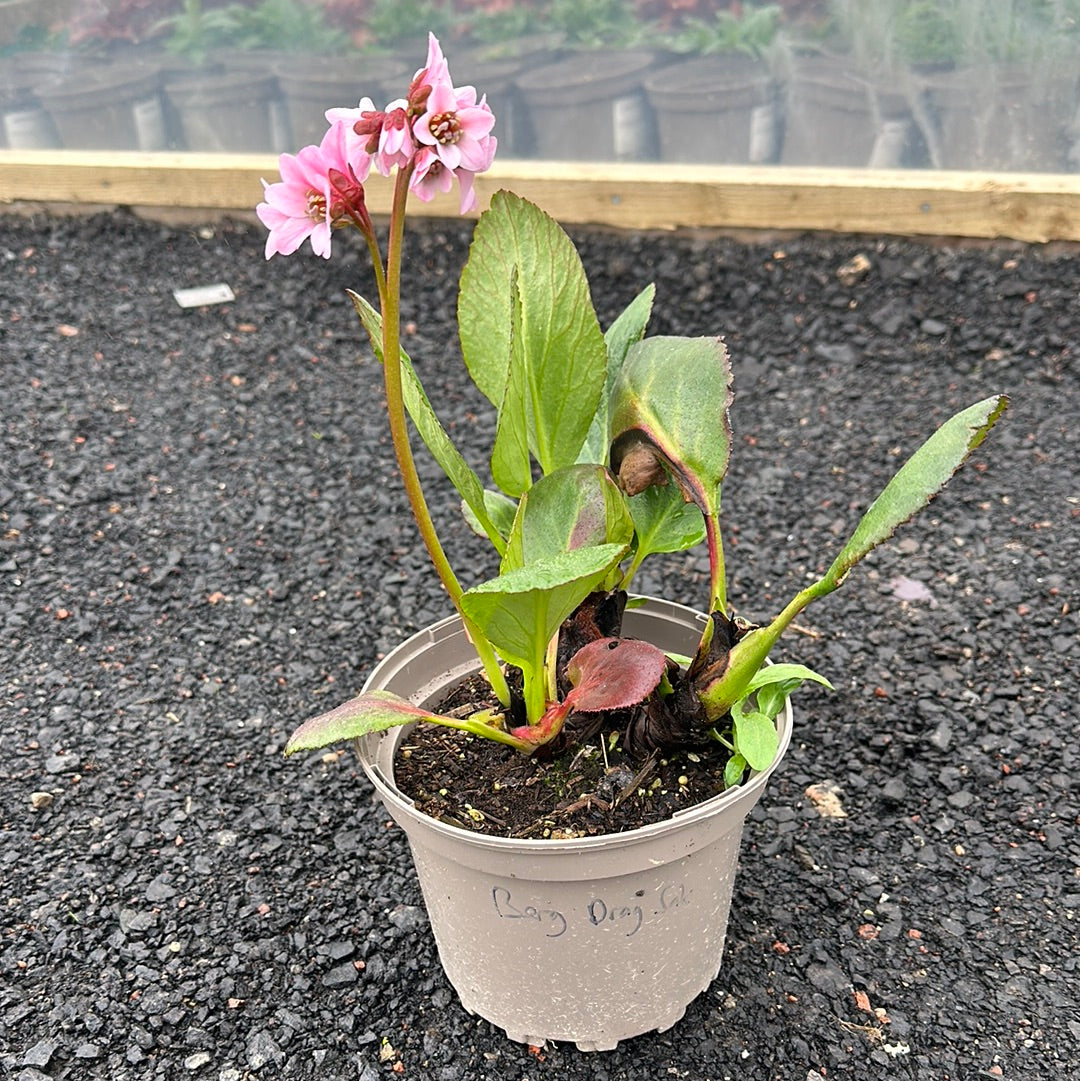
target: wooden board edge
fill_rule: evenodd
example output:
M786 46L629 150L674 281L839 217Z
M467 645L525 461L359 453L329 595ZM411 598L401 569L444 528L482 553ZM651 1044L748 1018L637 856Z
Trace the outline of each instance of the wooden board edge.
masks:
M475 183L481 206L501 187L536 201L562 222L644 230L695 228L803 230L873 234L1015 239L1023 242L1080 241L1080 176L1056 174L995 174L930 171L890 171L785 167L512 161L499 163ZM163 154L0 150L0 204L19 202L186 208L210 211L250 211L261 197L261 179L277 179L277 159L271 155ZM376 215L389 212L390 182L375 175L367 184L369 209ZM413 200L412 214L452 218L458 206L453 196L425 204Z

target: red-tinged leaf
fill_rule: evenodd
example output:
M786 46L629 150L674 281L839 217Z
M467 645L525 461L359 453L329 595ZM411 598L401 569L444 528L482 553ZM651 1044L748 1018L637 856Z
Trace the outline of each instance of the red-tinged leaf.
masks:
M667 660L663 651L648 642L631 639L603 638L589 643L576 653L568 664L567 673L574 686L565 699L576 711L593 712L627 708L646 699L660 683L666 669Z
M284 751L286 756L302 750L311 750L405 724L417 720L442 721L438 717L387 691L374 691L361 695L325 713L309 719L299 726L289 738Z

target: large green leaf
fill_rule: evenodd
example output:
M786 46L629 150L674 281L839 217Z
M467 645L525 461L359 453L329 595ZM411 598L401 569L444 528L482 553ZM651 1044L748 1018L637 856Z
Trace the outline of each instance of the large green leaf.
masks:
M669 470L684 494L695 502L705 515L716 516L719 508L719 486L727 468L730 451L731 433L728 411L731 400L731 371L726 349L719 338L650 337L631 346L613 390L611 424L611 466L630 496L663 479Z
M501 489L513 497L520 497L532 484L532 474L529 439L530 391L524 337L522 329L523 314L517 267L511 269L510 294L510 332L505 381L502 388L502 398L498 405L496 431L491 457L492 477Z
M503 537L490 516L485 500L483 487L478 477L461 455L442 426L416 374L410 358L403 350L401 356L403 398L408 412L426 446L464 501L478 530L486 535L500 554L504 548ZM360 319L368 334L377 359L383 362L382 323L379 313L363 298L349 290L349 295Z
M627 508L627 501L603 466L581 464L566 467L540 479L522 498L509 537L501 568L504 573L571 550L611 543L627 546L633 537L634 525Z
M951 417L908 459L864 515L837 558L822 577L799 592L767 626L756 628L738 640L719 668L707 670L694 685L709 718L716 721L744 696L777 639L807 605L837 589L857 562L891 536L896 527L913 516L935 496L983 439L1008 407L1008 397L998 394L977 403Z
M476 226L469 256L462 274L458 305L459 330L464 360L475 383L500 412L501 424L525 424L524 439L545 474L575 462L597 409L605 385L606 347L589 294L588 283L576 249L558 224L536 206L506 191L498 192ZM514 343L515 292L520 297L519 344ZM520 377L524 382L507 398L508 383ZM504 404L513 408L503 420ZM525 402L524 416L517 404Z
M594 547L577 549L541 559L479 584L463 594L461 601L463 611L480 629L505 659L531 671L535 670L547 646L563 622L605 576L626 551L627 545L606 544Z
M630 346L643 338L650 316L656 288L650 283L624 310L609 327L604 336L607 353L607 370L604 393L601 398L586 441L579 454L579 461L603 463L607 459L609 439L609 413L611 393Z
M949 419L909 458L867 510L850 538L822 580L835 587L859 560L892 535L896 528L929 503L984 438L1009 405L1005 395L994 395L966 408Z

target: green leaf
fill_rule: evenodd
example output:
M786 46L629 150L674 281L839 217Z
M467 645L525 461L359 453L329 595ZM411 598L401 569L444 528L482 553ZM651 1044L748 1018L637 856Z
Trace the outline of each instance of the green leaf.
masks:
M497 491L484 489L483 500L490 521L504 540L509 535L517 510L517 502ZM486 535L482 525L472 513L467 503L463 501L461 507L464 516L471 529L480 536Z
M643 338L650 316L655 293L655 285L650 284L631 302L609 327L604 336L607 353L607 369L605 387L585 443L579 455L579 461L602 463L607 461L609 439L609 413L611 393L630 346Z
M725 788L731 788L736 786L740 783L747 768L747 761L741 754L735 753L729 759L725 765L724 772L724 784Z
M611 543L626 547L632 539L634 527L623 496L603 466L582 464L563 468L541 479L521 498L500 569L504 572L571 550Z
M465 461L442 426L416 374L410 359L402 349L401 356L403 397L410 416L426 446L462 498L481 534L487 536L501 556L505 546L502 536L488 512L482 484L476 474ZM363 298L350 290L349 295L360 319L368 334L377 360L383 361L382 338L382 321L378 312Z
M661 466L673 476L683 493L707 515L716 516L719 508L719 486L729 463L731 432L728 412L731 400L731 370L725 346L719 338L649 337L631 347L613 390L611 425L611 467L629 496L662 479Z
M303 750L313 750L422 719L427 720L439 718L388 691L373 691L361 695L329 711L307 720L292 733L283 752L287 756Z
M329 711L306 721L291 734L284 750L285 757L302 750L312 750L418 721L459 729L481 737L505 744L527 753L533 749L533 744L510 735L502 726L502 718L498 710L482 710L462 719L431 713L388 691L374 690L360 695Z
M827 678L800 664L786 663L775 663L763 667L752 677L747 685L745 693L749 694L769 685L796 680L800 683L804 681L811 681L822 685L833 691L833 686Z
M491 458L492 479L510 496L518 497L532 485L532 472L529 444L529 395L522 329L522 309L516 268L511 268L510 347L507 359L507 370L502 399L498 407L496 429Z
M987 398L956 414L942 425L907 461L889 482L861 519L854 532L822 580L835 588L859 560L892 535L896 528L929 503L984 438L1008 406L1008 397L999 395Z
M536 206L504 190L493 197L490 208L479 218L462 278L458 304L459 331L465 363L477 387L498 409L503 438L508 446L527 444L545 474L575 462L596 412L605 385L606 347L589 294L587 279L575 247L558 224ZM526 487L520 467L500 457L500 469L511 483L505 490L516 496Z
M754 629L739 640L729 653L724 671L709 672L707 678L694 686L710 720L722 717L746 692L747 687L781 634L807 605L837 589L857 562L891 535L895 528L927 504L984 438L1009 405L1007 396L992 396L954 415L939 428L898 471L860 521L854 533L824 576L798 593L768 625Z
M462 594L462 609L507 661L532 670L562 623L603 578L626 551L626 545L605 544L601 546L574 550L539 560L479 584Z
M732 714L734 723L733 731L736 751L743 756L752 769L760 771L771 765L776 756L779 746L779 738L775 723L771 718L758 711L737 714L734 710Z
M689 549L704 541L706 534L704 521L700 510L695 504L686 502L678 486L652 485L627 501L635 525L636 545L635 562L639 563L648 554L677 552Z

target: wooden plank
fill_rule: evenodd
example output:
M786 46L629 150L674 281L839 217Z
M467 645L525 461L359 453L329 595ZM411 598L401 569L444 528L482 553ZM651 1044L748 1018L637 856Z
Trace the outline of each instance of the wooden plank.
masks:
M1080 241L1080 176L1060 175L647 164L509 161L499 163L476 181L482 206L498 188L508 187L543 206L563 222L640 229L705 228L838 231L855 233L1004 238L1031 242ZM271 155L161 154L0 150L0 200L250 211L261 196L260 177L277 180L277 160ZM377 175L367 184L369 208L375 215L389 212L390 183ZM454 214L457 205L451 196L428 204L413 200L412 213L445 218Z

